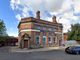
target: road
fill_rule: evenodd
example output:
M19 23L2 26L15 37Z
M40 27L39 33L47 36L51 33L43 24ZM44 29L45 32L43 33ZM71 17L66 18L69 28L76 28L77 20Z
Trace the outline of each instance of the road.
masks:
M0 50L0 60L80 60L80 55L75 55L67 54L63 51L65 50L55 50L42 52L29 52L31 53L23 52L15 52L13 53L8 50L10 50L9 47L1 47Z

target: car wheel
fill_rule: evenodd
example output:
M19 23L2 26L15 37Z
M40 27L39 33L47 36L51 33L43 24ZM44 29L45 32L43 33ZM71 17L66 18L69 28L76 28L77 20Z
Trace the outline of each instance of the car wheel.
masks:
M77 56L79 53L79 51L76 51Z

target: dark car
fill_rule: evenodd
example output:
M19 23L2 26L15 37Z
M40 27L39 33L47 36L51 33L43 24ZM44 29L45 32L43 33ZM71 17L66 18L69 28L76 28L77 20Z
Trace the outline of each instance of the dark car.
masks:
M75 54L80 54L80 46L70 46L66 48L65 51L66 53Z

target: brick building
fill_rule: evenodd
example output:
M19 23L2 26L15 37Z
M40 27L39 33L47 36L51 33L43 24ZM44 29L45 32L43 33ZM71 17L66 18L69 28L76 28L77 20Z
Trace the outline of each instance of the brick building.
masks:
M67 33L63 33L64 42L65 41L69 40L68 39L68 34Z
M44 46L42 47L53 46L60 46L62 41L62 32L63 28L62 24L57 22L56 20L56 16L53 16L52 18L52 22L51 22L44 20L40 19L40 11L37 11L36 16L36 18L32 17L24 18L22 18L18 26L19 32L19 42L20 46L22 46L24 48L28 48L32 46L33 47L37 47Z

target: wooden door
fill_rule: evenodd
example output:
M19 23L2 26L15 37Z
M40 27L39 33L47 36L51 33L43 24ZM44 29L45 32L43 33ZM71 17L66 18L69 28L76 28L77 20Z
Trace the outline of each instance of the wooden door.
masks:
M28 48L28 40L24 40L24 48Z

